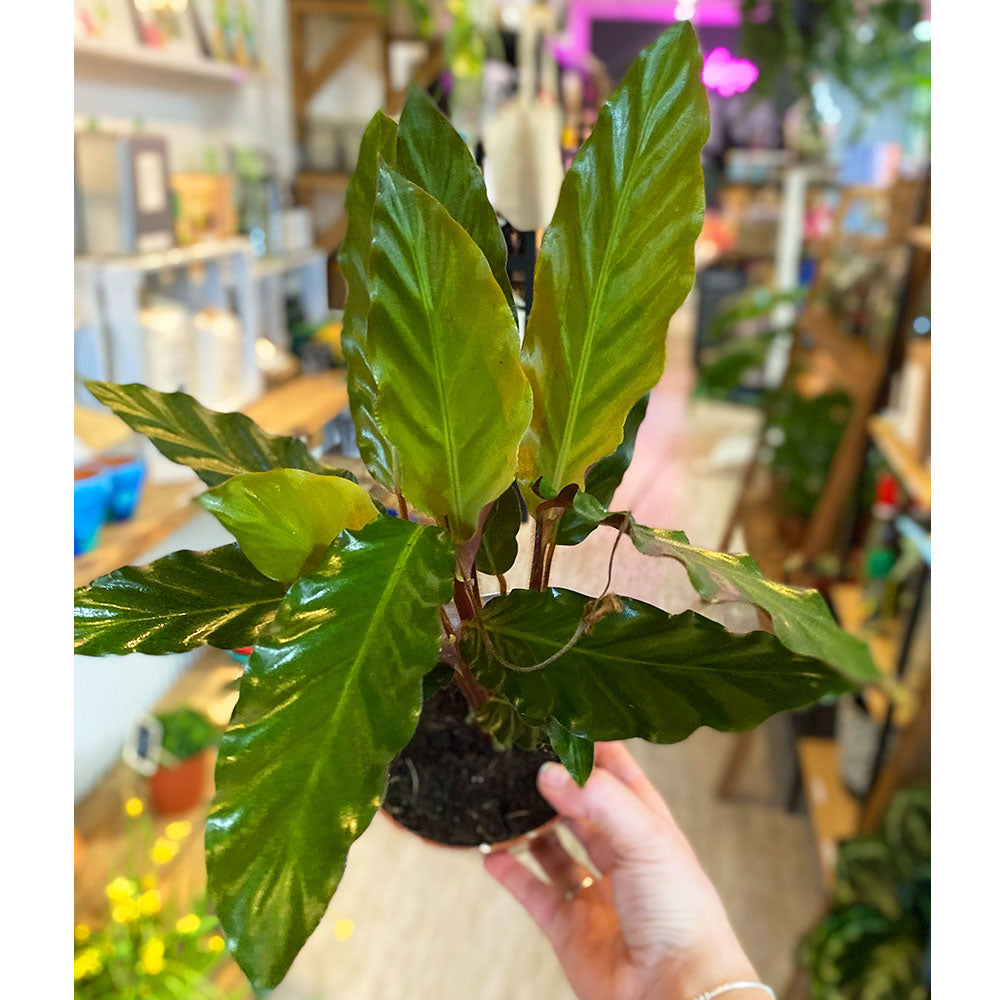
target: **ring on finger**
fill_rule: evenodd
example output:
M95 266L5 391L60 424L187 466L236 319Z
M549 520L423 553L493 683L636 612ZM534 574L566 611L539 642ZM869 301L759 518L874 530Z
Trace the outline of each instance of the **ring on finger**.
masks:
M594 885L597 880L592 876L588 875L581 880L574 886L565 892L564 897L567 901L571 901L580 893Z

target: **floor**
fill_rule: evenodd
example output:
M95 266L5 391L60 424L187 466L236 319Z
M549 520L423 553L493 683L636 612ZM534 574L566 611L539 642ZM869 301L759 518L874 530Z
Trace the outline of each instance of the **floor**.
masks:
M573 1000L546 941L510 897L485 874L478 851L434 847L377 818L352 850L346 874L325 917L272 998L280 1000ZM762 979L780 990L791 976L795 943L823 906L818 864L807 817L783 811L770 781L766 739L761 733L754 741L736 800L720 801L714 791L735 737L702 729L682 744L655 747L635 740L631 749L664 795L726 903L733 924ZM691 400L691 303L676 316L669 333L667 370L653 393L631 466L614 500L616 508L629 508L643 524L684 529L695 544L716 547L735 498L741 469L756 430L755 415L745 408ZM627 546L619 546L613 566L612 589L674 611L697 605L682 568L671 561L646 559ZM604 586L614 531L601 528L580 546L558 552L551 582L596 595ZM750 628L755 619L749 609L731 608L725 620L733 628ZM526 565L522 558L507 577L513 587L526 583ZM482 579L486 592L494 581Z

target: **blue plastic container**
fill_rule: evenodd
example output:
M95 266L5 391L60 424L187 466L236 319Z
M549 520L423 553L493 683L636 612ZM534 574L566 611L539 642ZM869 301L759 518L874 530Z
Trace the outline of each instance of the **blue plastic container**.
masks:
M146 472L145 462L140 456L101 458L101 464L110 481L111 492L107 517L114 521L124 520L132 516L140 498Z
M87 467L75 470L74 495L74 555L79 555L91 550L97 543L101 527L107 516L112 491L110 479L106 472L97 467Z

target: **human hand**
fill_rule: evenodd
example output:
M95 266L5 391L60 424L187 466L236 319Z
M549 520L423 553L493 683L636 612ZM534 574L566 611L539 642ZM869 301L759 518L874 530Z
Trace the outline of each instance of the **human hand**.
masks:
M581 789L561 764L544 764L538 774L538 788L585 848L601 877L585 888L579 888L592 873L571 858L552 831L535 838L530 849L551 882L542 882L504 850L486 856L485 867L518 900L548 938L579 1000L688 1000L725 982L757 980L756 974L730 926L719 897L657 791L621 743L597 743L594 771ZM725 993L726 1000L759 1000L763 993L748 989Z

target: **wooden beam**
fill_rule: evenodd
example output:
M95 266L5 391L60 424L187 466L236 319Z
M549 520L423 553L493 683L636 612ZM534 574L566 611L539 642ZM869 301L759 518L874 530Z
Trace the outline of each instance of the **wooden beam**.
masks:
M304 115L308 103L329 78L336 72L366 36L375 33L382 35L382 20L374 16L370 16L353 25L338 39L329 48L315 69L306 71L302 90L296 94L296 115Z
M363 0L289 0L289 7L290 13L301 15L318 15L333 16L343 18L359 18L370 19L374 14L371 4Z

